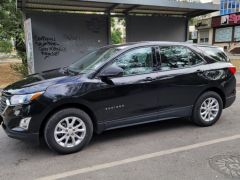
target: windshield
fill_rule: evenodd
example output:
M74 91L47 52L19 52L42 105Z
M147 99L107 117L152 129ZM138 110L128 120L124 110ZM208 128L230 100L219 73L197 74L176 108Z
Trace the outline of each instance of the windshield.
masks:
M112 48L106 47L104 48L102 48L88 54L69 66L68 68L71 72L72 71L79 73L87 73L92 72L99 68L102 65L112 56L118 51L120 50L115 47L110 47Z

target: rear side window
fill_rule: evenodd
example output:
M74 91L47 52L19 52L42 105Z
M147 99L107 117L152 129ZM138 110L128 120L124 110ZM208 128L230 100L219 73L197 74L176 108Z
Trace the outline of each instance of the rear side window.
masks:
M214 59L212 60L219 62L217 61L228 62L229 60L229 59L221 48L213 47L209 47L199 46L198 48L202 50L206 56L207 55L209 58Z
M178 68L183 68L188 67L202 63L203 61L197 54L190 49L184 46L163 46L161 47L160 48L161 69L163 70L166 70Z

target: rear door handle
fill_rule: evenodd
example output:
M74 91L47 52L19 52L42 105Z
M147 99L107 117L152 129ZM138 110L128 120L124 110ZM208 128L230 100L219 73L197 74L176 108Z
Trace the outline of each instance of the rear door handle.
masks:
M203 73L204 71L200 69L196 70L197 73Z

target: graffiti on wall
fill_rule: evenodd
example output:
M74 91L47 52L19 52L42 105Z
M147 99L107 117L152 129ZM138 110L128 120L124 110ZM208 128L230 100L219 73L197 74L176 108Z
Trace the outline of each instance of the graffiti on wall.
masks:
M66 51L66 48L58 42L57 41L55 37L39 36L34 36L34 41L44 59L46 59L50 57L57 56L62 52Z

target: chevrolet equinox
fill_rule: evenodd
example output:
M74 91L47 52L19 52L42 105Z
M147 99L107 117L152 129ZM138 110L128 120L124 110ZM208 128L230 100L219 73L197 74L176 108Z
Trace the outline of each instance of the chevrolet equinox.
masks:
M0 121L3 128L9 137L35 141L44 140L50 149L62 154L77 152L89 143L94 132L98 134L106 130L175 118L189 118L198 126L212 126L220 117L223 109L231 106L236 97L236 81L235 77L236 69L230 62L225 53L218 47L205 45L170 42L141 42L121 45L114 45L103 47L84 56L70 66L46 71L31 75L7 87L1 92L0 109Z

